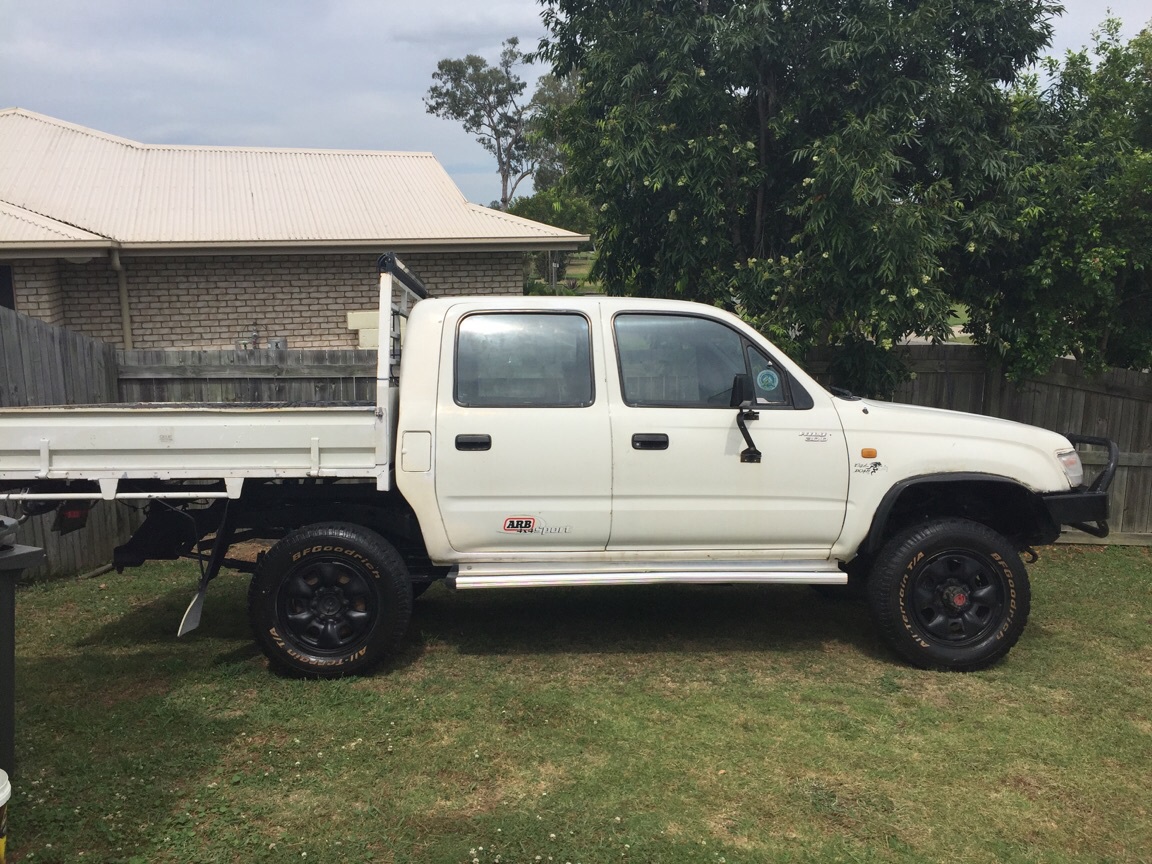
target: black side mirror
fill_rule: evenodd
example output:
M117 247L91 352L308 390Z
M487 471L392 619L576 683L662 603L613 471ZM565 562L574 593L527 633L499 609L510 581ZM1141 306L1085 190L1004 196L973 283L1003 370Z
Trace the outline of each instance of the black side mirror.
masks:
M756 396L752 376L748 374L738 374L734 376L730 404L731 408L747 408L754 404Z
M737 416L737 425L747 445L746 449L740 453L740 459L742 463L761 463L761 453L756 447L747 429L746 420L759 420L759 413L750 409L755 403L756 395L752 376L748 374L738 374L734 376L730 406L739 409Z

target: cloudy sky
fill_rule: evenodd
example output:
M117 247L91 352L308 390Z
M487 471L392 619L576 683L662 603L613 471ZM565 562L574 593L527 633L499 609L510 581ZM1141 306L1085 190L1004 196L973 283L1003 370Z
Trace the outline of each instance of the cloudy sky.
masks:
M502 39L519 35L523 46L533 47L543 31L534 0L165 0L0 0L0 108L20 107L142 142L155 143L432 151L471 201L487 204L500 194L492 158L454 123L427 115L422 102L438 59L475 53L495 60ZM1105 3L1065 0L1066 14L1057 21L1053 52L1084 46L1104 16ZM1125 34L1134 35L1149 18L1147 0L1114 0L1108 5L1125 23Z

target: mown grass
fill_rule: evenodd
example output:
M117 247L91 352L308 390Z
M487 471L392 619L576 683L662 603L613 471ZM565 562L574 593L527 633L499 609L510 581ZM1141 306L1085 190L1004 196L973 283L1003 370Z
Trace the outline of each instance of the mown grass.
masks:
M365 679L302 683L273 676L251 645L243 609L244 579L223 575L210 593L203 628L182 641L172 635L195 584L190 567L155 565L119 576L22 588L18 600L18 771L10 813L9 863L53 861L209 862L290 861L471 862L995 862L1148 861L1152 855L1152 687L1152 555L1141 549L1071 547L1048 550L1033 570L1033 618L1020 645L998 668L972 675L925 673L900 665L877 642L862 609L799 588L743 587L449 593L438 585L418 602L408 648L393 666Z

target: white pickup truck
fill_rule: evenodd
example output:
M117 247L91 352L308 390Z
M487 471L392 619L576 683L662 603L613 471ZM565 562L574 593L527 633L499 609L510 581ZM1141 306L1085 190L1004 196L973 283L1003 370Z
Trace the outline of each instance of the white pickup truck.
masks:
M255 637L275 668L294 675L329 677L366 671L397 649L407 629L414 598L437 579L456 589L658 583L861 584L878 630L897 655L920 667L975 671L1001 659L1020 638L1029 612L1030 585L1019 551L1056 541L1063 523L1106 535L1107 489L1116 468L1116 445L985 417L832 395L743 321L721 310L685 302L605 297L424 298L422 285L389 254L381 258L380 324L389 346L380 350L376 404L284 406L182 404L0 409L0 499L19 500L26 513L57 511L57 525L72 528L99 501L149 502L146 520L113 560L118 568L188 554L201 560L201 583L179 631L197 626L207 585L223 565L253 571L248 603ZM1074 442L1108 447L1109 466L1087 487ZM276 541L254 566L228 558L230 545L253 537Z

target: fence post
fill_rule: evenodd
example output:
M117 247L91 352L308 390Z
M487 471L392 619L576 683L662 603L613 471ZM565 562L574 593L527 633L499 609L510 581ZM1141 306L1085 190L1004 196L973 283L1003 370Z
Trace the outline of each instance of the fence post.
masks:
M982 411L986 416L997 417L1002 417L1003 376L1003 365L997 357L993 356L990 349L985 349L986 365L984 375L984 381L982 401Z
M10 532L14 534L15 520L0 516L0 768L11 777L15 775L15 590L16 584L24 570L41 562L45 556L41 548L15 545L5 545L5 538Z

